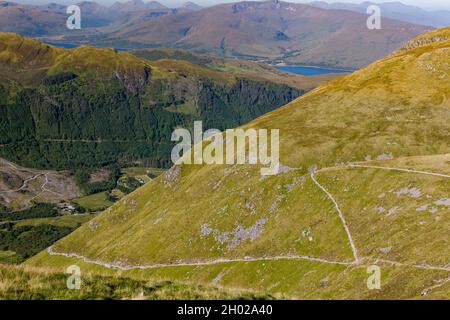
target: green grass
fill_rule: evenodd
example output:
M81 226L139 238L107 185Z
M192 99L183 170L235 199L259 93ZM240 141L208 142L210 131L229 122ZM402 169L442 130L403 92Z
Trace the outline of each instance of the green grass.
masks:
M71 201L81 206L82 207L91 211L100 211L105 209L109 207L114 203L108 199L108 193L106 192L100 192L95 194L94 194L80 198L74 199Z
M0 264L12 264L16 263L20 261L20 256L17 255L16 252L8 250L9 251L0 251Z
M96 216L93 214L82 214L80 215L71 215L55 217L48 218L30 219L24 220L17 223L16 222L16 226L21 226L30 225L32 226L45 224L57 226L62 227L69 227L73 228L77 227L82 224L89 221Z
M138 176L149 175L155 177L159 176L160 175L166 171L166 169L147 167L128 167L126 168L122 168L121 171L126 174L130 176Z
M63 272L58 272L51 269L4 266L0 265L0 299L17 300L23 300L84 299L170 299L253 299L270 298L270 296L255 295L247 290L243 291L231 291L208 286L190 285L169 281L155 281L137 280L124 277L112 276L101 276L81 273L81 285L80 290L71 290L66 287L67 280L70 275Z
M448 278L448 273L443 271L418 270L410 267L394 267L388 264L381 263L377 264L381 269L381 290L371 290L367 288L367 265L347 267L300 260L288 260L253 262L239 262L221 263L209 266L194 266L170 267L140 270L119 271L83 262L79 259L59 256L50 256L44 252L29 260L27 264L35 266L50 266L62 271L71 265L77 264L82 271L98 275L130 278L138 280L167 281L179 282L193 285L214 286L232 291L249 290L255 294L284 299L450 299L450 285L445 285L432 291L426 296L421 295L422 290L426 289L436 284L436 280L442 280Z
M448 248L448 233L450 229L450 221L447 217L450 213L450 206L436 205L440 199L447 199L450 192L450 186L449 179L424 175L374 169L353 169L323 172L318 175L318 180L334 195L346 217L361 255L413 264L432 265L445 267L450 260L450 252Z

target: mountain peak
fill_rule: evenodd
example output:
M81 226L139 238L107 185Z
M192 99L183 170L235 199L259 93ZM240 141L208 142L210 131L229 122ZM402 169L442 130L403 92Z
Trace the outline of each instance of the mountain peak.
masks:
M188 1L184 3L180 6L180 8L191 9L198 9L203 8L203 7L193 2L189 1Z

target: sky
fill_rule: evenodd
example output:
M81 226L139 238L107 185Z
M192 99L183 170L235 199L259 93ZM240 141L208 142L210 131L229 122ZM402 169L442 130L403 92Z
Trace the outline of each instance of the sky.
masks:
M427 9L431 10L436 9L446 9L450 10L450 0L402 0L401 2L405 4L418 6ZM9 0L13 2L33 4L45 4L53 2L64 4L74 4L83 0ZM198 4L206 6L221 3L232 2L236 2L241 0L189 0ZM175 7L188 0L161 0L159 2L170 7ZM109 5L117 1L121 2L125 2L128 0L93 0L102 4ZM360 3L366 0L324 0L327 2L345 2ZM314 0L283 0L289 2L309 2ZM370 0L373 2L386 2L397 1L395 0L385 1L381 0ZM143 0L146 1L151 1L149 0Z

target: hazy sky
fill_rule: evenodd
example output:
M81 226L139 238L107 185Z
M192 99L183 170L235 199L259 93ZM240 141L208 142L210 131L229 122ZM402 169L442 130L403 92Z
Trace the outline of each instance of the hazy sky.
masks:
M405 4L415 5L427 9L450 9L450 0L402 0L401 2ZM64 4L72 4L83 1L81 0L9 0L13 2L36 4L44 4L48 3L53 2ZM241 0L190 0L198 4L203 5L211 5L219 3L234 2ZM168 6L175 7L184 2L189 1L187 0L162 0L158 2ZM118 1L122 2L126 2L128 0L95 0L96 2L104 4L111 4ZM364 0L324 0L330 2L350 2L357 3L364 2ZM314 0L284 0L290 2L309 2ZM372 0L372 2L390 2L395 0L386 1L382 0ZM151 1L149 0L143 0L146 1Z

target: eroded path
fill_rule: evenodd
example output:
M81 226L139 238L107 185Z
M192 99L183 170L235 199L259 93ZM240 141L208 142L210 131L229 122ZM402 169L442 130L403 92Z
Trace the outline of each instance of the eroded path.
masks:
M337 211L342 222L343 226L345 230L351 246L354 258L356 263L359 261L358 252L356 246L354 242L347 223L341 210L336 200L331 193L326 190L316 179L313 172L310 176L312 180L312 181L323 191L334 204Z

